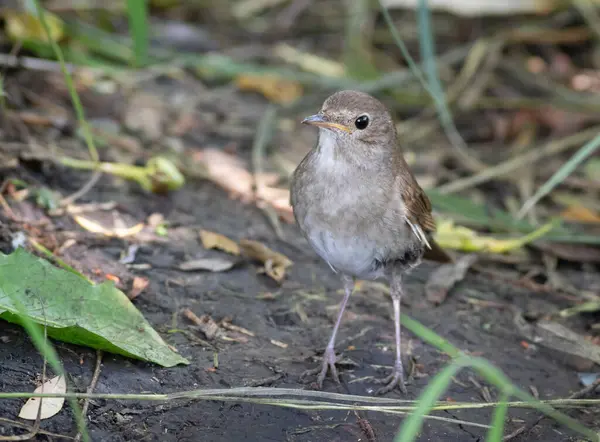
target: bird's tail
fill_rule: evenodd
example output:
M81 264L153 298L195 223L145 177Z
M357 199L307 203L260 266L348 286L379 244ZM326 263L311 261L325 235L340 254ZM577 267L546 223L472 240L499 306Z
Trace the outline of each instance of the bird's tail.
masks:
M436 262L445 263L449 263L455 260L430 237L428 240L431 248L426 247L425 252L423 256L423 259Z

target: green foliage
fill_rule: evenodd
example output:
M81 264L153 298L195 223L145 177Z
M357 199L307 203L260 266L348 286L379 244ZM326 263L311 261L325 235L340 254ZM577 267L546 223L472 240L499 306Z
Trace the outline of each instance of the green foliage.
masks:
M109 281L99 285L95 285L71 272L57 268L45 260L35 257L22 249L18 249L9 255L0 255L0 318L12 322L24 325L24 318L37 324L47 327L48 336L66 342L82 345L155 363L168 367L189 362L184 358L172 351L125 295Z

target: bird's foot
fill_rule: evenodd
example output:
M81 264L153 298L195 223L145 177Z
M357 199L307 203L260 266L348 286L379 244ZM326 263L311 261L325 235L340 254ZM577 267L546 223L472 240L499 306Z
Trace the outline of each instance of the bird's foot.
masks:
M382 379L375 380L376 383L381 384L387 384L381 388L376 391L376 395L382 395L387 393L393 390L397 386L404 395L406 395L407 391L404 380L404 373L403 366L401 362L397 362L394 366L392 373L388 376Z
M327 348L323 355L321 367L305 371L301 374L300 379L302 380L314 375L317 374L317 384L320 390L322 387L323 383L328 371L330 371L332 376L336 383L340 384L338 373L336 367L336 363L338 359L335 354L335 350L332 348Z

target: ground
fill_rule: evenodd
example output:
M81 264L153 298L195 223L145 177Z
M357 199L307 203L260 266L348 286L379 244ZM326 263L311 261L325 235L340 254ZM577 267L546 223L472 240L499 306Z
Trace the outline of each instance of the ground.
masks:
M90 201L116 201L119 209L140 219L159 211L171 222L175 239L159 244L143 244L135 262L151 265L145 270L129 270L150 280L150 285L133 302L162 336L190 361L190 365L165 368L105 353L96 393L176 392L185 390L265 385L273 387L312 388L299 382L299 374L317 364L313 357L325 347L341 297L341 282L325 263L318 259L293 225L284 225L285 240L278 240L261 210L231 199L210 182L194 182L167 197L140 193L133 184L125 184L105 178L84 198ZM403 417L374 412L314 411L244 403L216 401L178 401L173 403L93 400L88 410L88 424L93 441L235 441L239 440L282 441L392 441ZM531 291L472 272L456 287L439 307L425 301L422 286L434 266L426 263L408 277L404 312L429 327L461 349L481 355L500 367L511 379L528 392L533 386L542 398L566 397L580 388L575 369L565 358L535 345L525 347L514 323L513 305L526 311L554 300L550 294ZM393 325L390 300L382 291L367 285L352 296L338 340L338 350L357 365L341 368L342 386L338 387L328 378L323 387L327 391L371 396L376 386L366 378L383 376L393 360ZM264 243L295 260L282 286L256 272L257 266L248 262L223 273L181 272L174 267L183 260L206 254L196 236L199 227L221 233L234 239L251 238ZM0 351L2 391L32 391L43 361L21 328L2 322ZM487 425L492 414L488 409L440 414L449 421L428 420L418 441L484 441L486 429L451 423L454 418ZM408 398L395 391L386 397L414 400L449 358L404 331L403 335L407 353L417 362L419 375L408 385ZM201 343L204 337L179 313L186 307L199 316L207 314L218 321L227 316L235 324L256 333L244 343L222 342ZM84 392L90 382L96 358L95 351L54 341L74 388ZM115 264L126 245L124 241L107 239L71 249L69 259L84 267L103 261L107 273ZM459 374L442 399L482 402L487 394L495 401L497 393L474 373L467 370ZM530 433L514 440L551 442L579 440L547 418ZM76 432L68 405L57 416L42 423L42 430L73 436ZM508 433L538 417L536 411L511 410ZM55 187L74 191L85 174L77 174L78 179L48 171ZM15 419L23 400L0 401L0 417ZM591 425L594 416L585 411L572 411L572 415ZM217 348L219 365L214 371L212 343ZM58 436L38 435L36 440L63 440ZM66 217L56 222L62 226L73 226ZM286 349L271 343L272 339L286 343ZM172 331L187 330L190 334Z

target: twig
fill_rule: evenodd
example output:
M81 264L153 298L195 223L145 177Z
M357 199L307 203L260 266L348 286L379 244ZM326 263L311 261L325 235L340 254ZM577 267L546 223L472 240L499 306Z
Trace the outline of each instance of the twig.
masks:
M13 68L16 67L21 67L32 70L51 72L61 72L60 64L54 61L37 58L11 55L9 54L0 54L0 65ZM75 71L74 66L70 64L66 65L67 70L71 73Z
M13 426L19 428L30 430L32 427L26 424L6 418L0 417L0 423ZM39 434L58 438L60 440L73 440L75 439L71 436L55 433L41 429L36 432Z
M102 356L103 354L101 350L97 350L96 357L96 363L92 379L86 391L89 394L93 393L97 384L99 377L101 369L102 361ZM82 408L82 415L85 420L90 402L90 397L84 399L84 402ZM79 431L75 437L75 441L78 442L81 440L82 435Z
M96 169L90 178L83 187L69 196L61 200L60 206L64 207L74 203L78 199L80 198L90 191L102 175L102 171Z
M540 148L531 150L521 155L512 158L495 166L490 167L472 176L457 180L439 187L437 191L443 194L451 193L463 190L481 184L499 176L505 175L515 170L534 163L549 156L554 155L575 147L588 140L599 133L600 127L596 126L566 137L559 140L552 141Z
M20 441L29 440L33 438L38 434L41 422L41 414L43 402L43 399L40 399L37 412L36 418L33 426L30 428L28 433L20 435L8 436L0 436L0 441ZM41 384L44 385L46 381L46 377L47 361L44 356L42 371ZM44 337L47 343L47 329L48 328L44 327Z
M530 431L542 421L547 416L542 413L539 417L530 423L523 426L516 430L512 433L504 437L504 441L509 441L522 434ZM586 387L571 395L568 399L580 399L586 396L591 393L600 386L600 377L598 377L593 383Z

